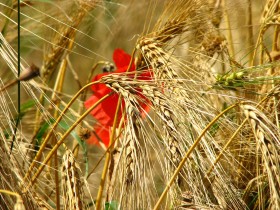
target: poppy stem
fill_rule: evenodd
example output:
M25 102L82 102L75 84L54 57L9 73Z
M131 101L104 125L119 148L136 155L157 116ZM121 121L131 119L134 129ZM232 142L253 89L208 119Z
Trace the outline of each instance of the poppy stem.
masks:
M107 94L100 99L84 113L81 117L77 119L73 125L67 130L58 142L54 145L52 149L48 154L44 161L43 161L38 169L28 184L23 191L23 193L27 192L30 186L34 184L36 180L41 173L48 162L55 153L61 144L63 144L65 139L86 116L95 108L102 102L110 96L113 92ZM87 84L86 86L88 86Z
M156 204L153 209L153 210L157 210L160 208L160 204L161 204L171 186L176 178L180 172L180 171L184 165L190 155L199 143L205 134L220 117L233 108L234 108L240 104L238 103L236 103L224 110L213 119L204 129L199 136L194 142L185 155L181 161L173 174L164 190Z
M76 93L76 94L70 101L61 113L45 138L40 147L40 148L37 153L24 177L22 183L24 184L27 179L29 176L36 163L38 162L41 157L44 150L54 130L57 126L64 115L69 108L79 96L84 90L92 85L99 83L99 81L94 81L96 82L92 82L86 85Z

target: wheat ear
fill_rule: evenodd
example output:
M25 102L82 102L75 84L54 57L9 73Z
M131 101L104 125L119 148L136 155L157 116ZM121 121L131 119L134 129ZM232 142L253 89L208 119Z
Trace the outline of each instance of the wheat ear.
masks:
M120 202L124 202L126 206L135 206L135 208L140 208L143 202L132 197L131 195L140 191L141 181L141 171L143 163L143 157L140 146L139 141L139 130L137 121L140 116L140 106L138 102L136 93L135 89L135 85L133 85L133 79L122 75L112 75L114 74L102 77L101 81L105 84L115 92L119 94L123 99L125 103L125 117L125 126L124 130L120 139L122 145L120 150L121 160L117 163L113 163L116 165L113 167L119 167L122 171L123 175L121 181L123 190L122 194L126 194L127 195L120 198ZM110 185L111 180L109 180ZM108 192L111 194L113 192Z
M273 125L270 121L264 114L254 107L250 105L244 105L240 107L243 109L245 115L249 120L256 140L262 155L262 160L263 160L266 173L267 173L271 196L270 207L273 209L280 209L280 195L279 191L280 187L280 162L279 158L280 156L280 152L279 131Z
M63 159L62 164L61 173L62 171L62 179L61 177L62 182L63 200L65 209L81 210L84 209L83 200L83 195L84 195L81 181L80 180L80 171L81 171L76 161L72 152L68 149L67 148L62 158Z

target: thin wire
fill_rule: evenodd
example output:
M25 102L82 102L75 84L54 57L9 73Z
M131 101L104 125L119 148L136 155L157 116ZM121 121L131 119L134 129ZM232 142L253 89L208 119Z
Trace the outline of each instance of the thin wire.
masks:
M16 121L16 123L14 131L13 139L11 145L10 153L11 155L12 151L14 143L16 136L17 130L21 115L20 108L21 101L20 92L20 80L18 80L17 93L18 93L17 100L17 105L18 113ZM17 61L18 75L18 79L20 75L20 69L21 71L20 64L20 30L20 0L17 0L17 19L18 23L17 27L18 37L17 36L18 44L18 48Z

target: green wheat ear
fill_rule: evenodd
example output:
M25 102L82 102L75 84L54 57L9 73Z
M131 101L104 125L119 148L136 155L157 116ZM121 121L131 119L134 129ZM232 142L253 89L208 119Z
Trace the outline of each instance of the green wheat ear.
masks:
M238 72L234 72L230 74L229 73L225 74L217 74L216 77L216 81L214 85L213 86L217 88L234 89L238 87L244 87L244 85L248 80L246 77L246 72L244 71L240 71Z

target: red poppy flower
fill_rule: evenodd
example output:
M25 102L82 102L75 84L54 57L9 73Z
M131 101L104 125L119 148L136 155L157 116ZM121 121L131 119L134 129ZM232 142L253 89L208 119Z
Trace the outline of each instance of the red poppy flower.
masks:
M107 147L109 144L110 130L113 125L113 123L116 111L119 94L114 93L98 105L91 113L91 114L97 121L96 125L94 126L95 134L91 136L87 143L92 144L98 144L100 139ZM98 81L102 77L109 74L116 73L122 73L126 72L130 62L131 56L123 51L122 49L116 49L113 55L113 59L117 68L114 72L108 72L96 75L91 81ZM89 108L97 102L100 98L109 93L113 91L104 84L100 83L92 86L91 88L94 93L85 103L85 107ZM141 90L137 90L139 98L141 98L141 102L139 99L139 103L142 108L146 113L149 109L148 102L146 98L141 94ZM143 73L138 76L138 80L151 80L151 73L147 72L148 73ZM122 110L120 110L117 121L117 126L118 126L122 116ZM133 63L129 71L135 71L135 66ZM123 108L126 102L122 101L122 106Z

